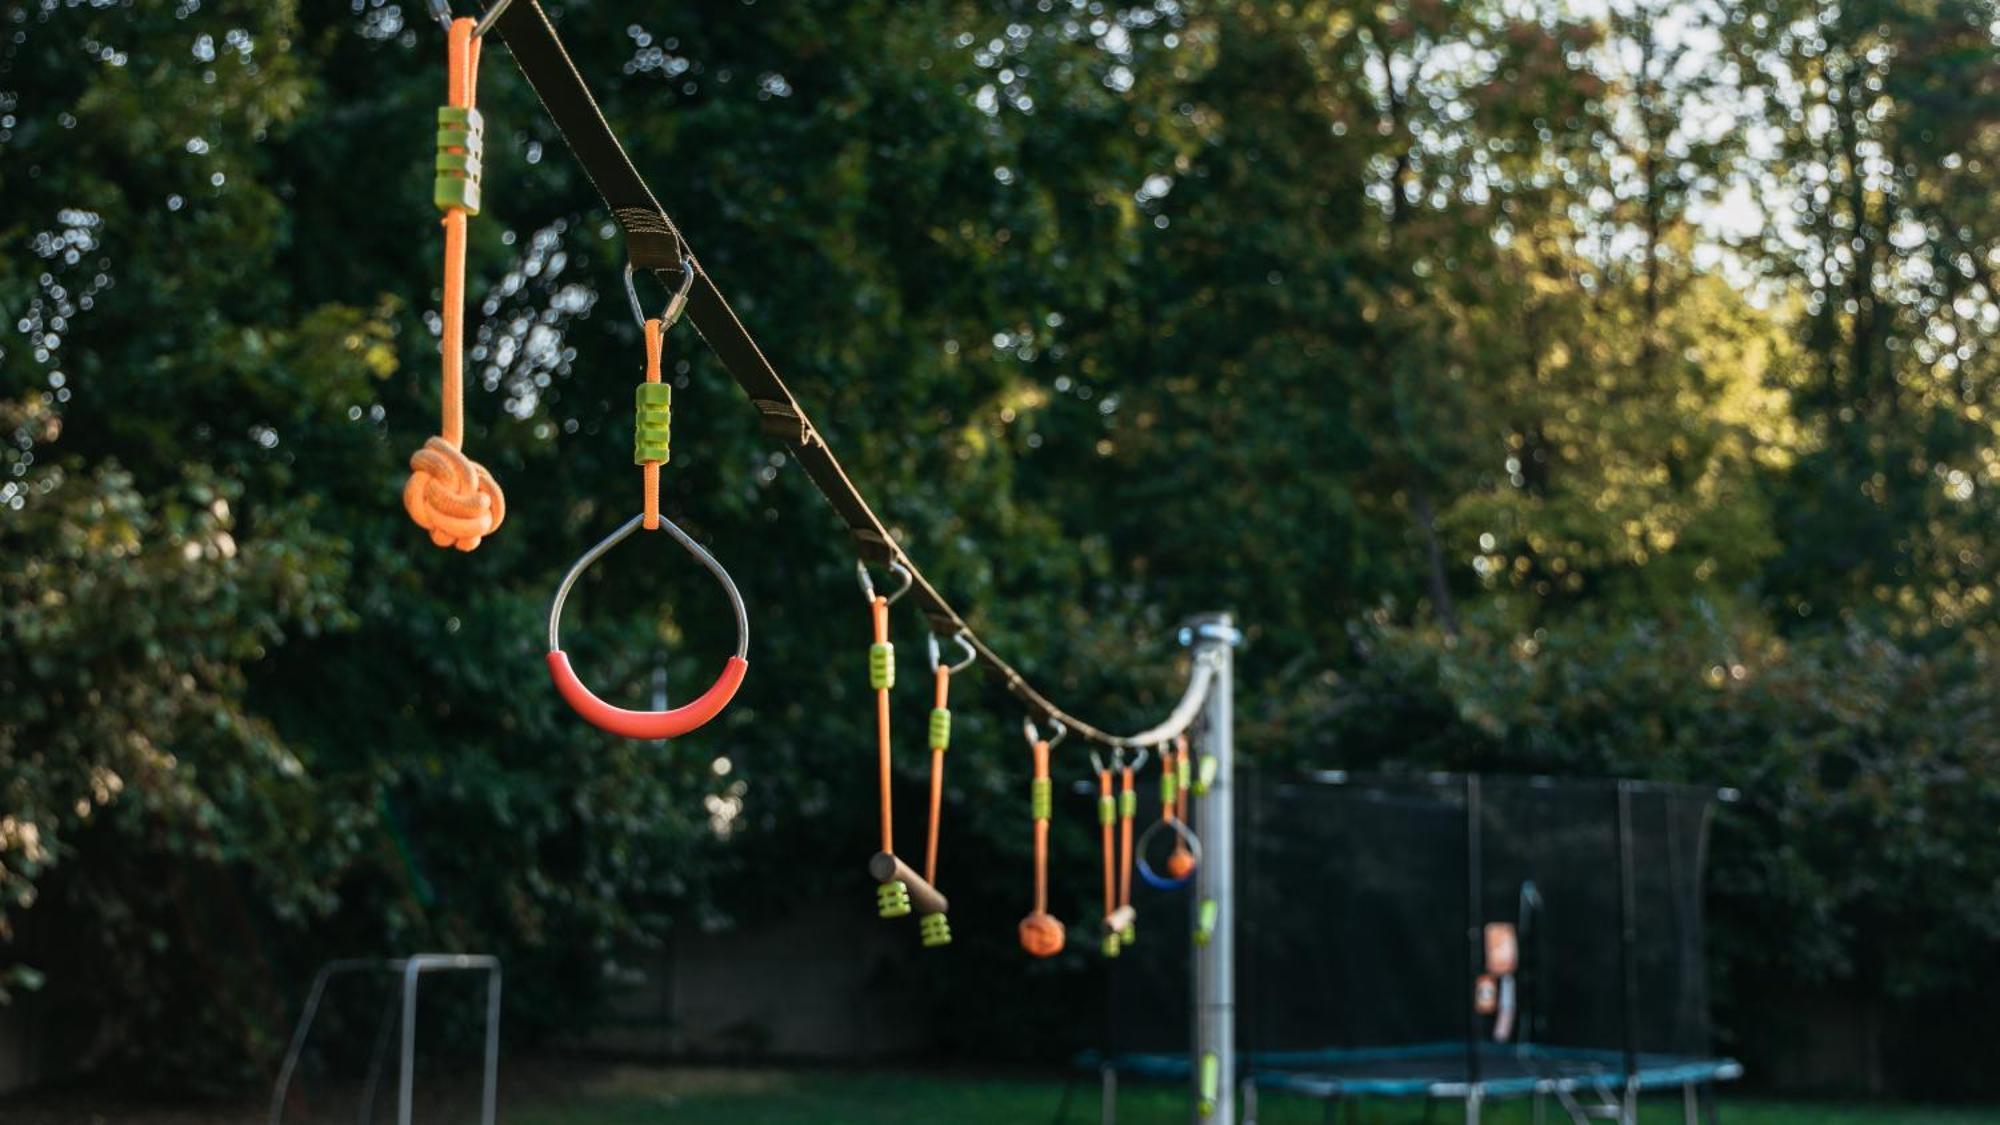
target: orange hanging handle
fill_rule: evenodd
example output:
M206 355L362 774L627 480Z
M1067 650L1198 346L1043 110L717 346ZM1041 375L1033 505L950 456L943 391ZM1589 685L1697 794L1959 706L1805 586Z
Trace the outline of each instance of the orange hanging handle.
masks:
M659 511L659 468L670 454L670 389L660 381L665 336L683 309L696 271L691 261L684 261L682 285L659 317L647 318L641 309L633 285L633 269L628 265L624 281L645 341L645 381L637 388L634 460L643 467L642 511L584 554L565 575L550 610L548 666L558 692L581 717L607 731L636 739L668 739L688 733L715 718L733 699L747 671L748 622L742 598L726 569L708 552ZM737 649L711 686L688 704L666 711L633 711L607 703L583 684L559 642L560 617L566 598L584 570L639 528L664 531L710 571L727 595L737 622Z
M962 632L954 637L966 656L957 664L942 662L937 636L933 633L927 636L928 657L933 674L933 707L929 716L927 741L930 753L929 817L926 834L924 871L920 882L935 889L938 879L937 871L941 824L945 757L951 739L951 713L949 707L950 677L972 664L978 655ZM951 943L951 932L941 896L933 907L927 908L918 895L920 939L924 948L937 948Z
M1136 914L1132 907L1131 890L1134 860L1134 832L1137 804L1135 773L1145 762L1145 752L1142 748L1137 760L1124 760L1121 753L1118 767L1120 772L1119 811L1120 834L1119 877L1119 909L1128 915L1127 924L1118 931L1123 944L1130 945L1136 936L1135 929Z
M950 745L952 724L949 706L950 678L976 661L977 653L961 630L953 638L964 654L957 663L943 663L939 643L935 632L927 637L928 656L934 679L934 705L929 717L928 743L931 754L929 809L930 816L926 840L925 879L935 884L941 821L945 754Z
M406 511L437 545L470 551L501 526L506 514L504 496L490 472L464 454L463 378L467 220L481 209L480 183L483 166L483 122L475 106L480 39L473 18L460 18L448 23L447 104L439 110L434 201L443 212L444 241L441 361L441 430L410 458L411 474L402 494Z
M1158 750L1161 766L1161 816L1141 834L1132 851L1133 868L1142 882L1157 890L1174 890L1187 884L1199 862L1200 843L1185 821L1189 759L1186 741L1182 736L1173 747L1162 747ZM1172 835L1173 844L1162 873L1154 869L1147 858L1150 843L1161 831Z
M895 658L889 632L889 606L911 588L914 576L898 561L892 561L891 571L902 579L899 587L887 594L878 594L865 563L857 564L857 576L870 610L872 637L868 659L870 682L876 697L878 799L880 808L880 849L870 861L870 873L877 881L877 909L881 918L897 918L918 911L921 941L927 948L949 944L948 901L934 886L936 796L933 800L933 835L928 844L930 871L920 876L894 854L893 762L890 726L890 693L895 681ZM940 783L934 776L933 789L937 792ZM934 763L934 772L942 767Z
M1059 723L1054 739L1044 740L1031 720L1024 720L1024 732L1030 745L1033 764L1033 778L1031 790L1031 808L1033 820L1034 894L1033 910L1019 923L1018 936L1024 950L1036 958L1051 958L1061 952L1065 943L1064 925L1047 911L1047 868L1049 823L1052 810L1052 784L1049 771L1050 748L1068 732Z
M1136 911L1130 906L1130 872L1132 833L1130 818L1121 811L1136 808L1136 797L1132 789L1132 766L1125 761L1122 752L1115 752L1109 766L1092 750L1091 759L1099 788L1098 813L1101 839L1103 895L1102 950L1106 957L1115 957L1135 935ZM1114 772L1122 775L1123 799L1114 792Z
M888 639L888 598L877 595L870 604L873 632L870 668L875 689L877 725L878 790L880 813L880 851L894 854L892 783L892 750L890 736L890 689L893 684L893 648Z

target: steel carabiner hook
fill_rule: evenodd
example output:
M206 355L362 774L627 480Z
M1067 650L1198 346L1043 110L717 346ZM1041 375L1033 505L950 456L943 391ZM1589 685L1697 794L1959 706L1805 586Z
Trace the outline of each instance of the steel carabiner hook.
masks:
M963 659L955 663L941 666L941 649L936 634L932 633L927 636L929 664L933 672L943 670L953 675L960 673L977 661L979 654L968 640L963 629L953 634L953 639L965 654Z
M697 271L691 258L683 258L681 264L681 282L669 299L659 316L662 332L672 328L682 316L689 299ZM631 311L638 325L643 332L648 321L636 289L636 267L628 260L623 272L623 282Z
M564 576L551 605L548 623L548 664L558 692L582 718L607 731L634 739L670 739L691 732L714 718L733 699L747 672L748 616L740 593L725 567L674 523L662 516L659 525L714 576L728 597L737 624L737 647L715 682L697 698L679 708L663 711L630 711L605 702L584 685L574 671L559 639L560 618L567 598L582 572L641 526L645 516L634 516L582 555Z
M1039 729L1032 718L1024 715L1023 720L1023 729L1025 738L1031 745L1043 742ZM1068 735L1068 728L1059 720L1052 717L1048 720L1054 729L1054 735L1046 740L1046 745L1052 749Z
M914 579L910 570L903 565L899 558L890 562L890 573L901 578L901 584L883 599L888 604L892 604L898 600L912 588ZM865 600L872 605L878 598L866 561L857 561L856 565L858 582L864 594Z
M492 6L483 12L472 29L472 36L476 38L485 35L511 4L513 0L497 0ZM426 0L431 14L448 32L454 20L451 10L449 0Z

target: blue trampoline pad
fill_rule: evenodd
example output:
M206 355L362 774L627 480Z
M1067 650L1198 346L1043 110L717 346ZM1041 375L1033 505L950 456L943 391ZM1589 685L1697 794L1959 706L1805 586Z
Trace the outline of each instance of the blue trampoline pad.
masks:
M1476 1051L1477 1080L1464 1042L1438 1042L1384 1048L1254 1052L1241 1057L1240 1067L1259 1087L1323 1098L1356 1097L1464 1097L1475 1087L1487 1098L1521 1097L1558 1091L1619 1090L1624 1086L1624 1056L1619 1050L1483 1043ZM1637 1084L1641 1090L1668 1089L1740 1078L1743 1068L1733 1059L1642 1053L1635 1057ZM1121 1073L1162 1080L1186 1080L1192 1071L1185 1055L1131 1053L1113 1056L1112 1066ZM1096 1056L1085 1056L1085 1065L1098 1066Z

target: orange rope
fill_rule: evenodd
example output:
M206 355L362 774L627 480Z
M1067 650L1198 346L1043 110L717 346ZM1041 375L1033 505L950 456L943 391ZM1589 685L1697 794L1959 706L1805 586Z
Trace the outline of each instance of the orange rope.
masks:
M1188 812L1189 792L1192 787L1192 783L1177 787L1175 815L1183 824L1187 824ZM1186 735L1176 737L1176 745L1180 761L1188 761L1191 752ZM1180 846L1185 847L1184 843Z
M877 689L878 760L881 833L881 852L893 854L892 764L889 726L890 712L890 694L887 688ZM882 645L888 643L888 618L889 600L883 596L877 596L872 603L874 642Z
M1034 914L1045 914L1047 905L1047 863L1049 822L1045 819L1036 819L1034 826L1034 879L1035 883ZM1049 743L1044 740L1037 740L1032 747L1035 780L1042 781L1049 779Z
M1125 765L1122 769L1120 824L1121 842L1121 857L1119 865L1119 907L1125 907L1131 904L1131 885L1133 865L1134 831L1134 819L1123 814L1123 803L1136 801L1133 766Z
M464 206L445 207L441 360L441 431L410 457L411 474L402 494L407 513L439 545L469 551L500 527L505 517L505 499L491 473L464 454L463 366L467 215ZM453 21L448 36L447 102L452 108L474 109L480 40L472 34L475 21L468 17ZM462 147L447 150L463 154Z
M659 505L660 461L649 460L642 463L643 485L643 527L647 530L657 530L660 524ZM661 380L664 327L660 319L647 319L644 328L646 355L645 382L657 385Z
M931 760L929 819L926 847L925 880L935 886L940 825L945 749L933 747ZM946 710L948 703L950 668L940 665L936 672L934 706L938 710Z
M1100 800L1111 812L1110 816L1100 816L1102 849L1104 915L1108 922L1117 905L1114 836L1115 800L1112 785L1112 773L1108 770L1099 770Z
M1194 867L1194 856L1184 836L1176 832L1174 847L1168 862L1168 873L1175 878L1185 877ZM1173 815L1184 827L1187 823L1189 792L1192 787L1191 770L1189 783L1177 786L1172 811ZM1173 768L1178 772L1180 765L1189 761L1191 753L1186 735L1176 738L1176 754L1169 755ZM1162 815L1165 819L1170 811L1163 806Z
M442 362L443 412L441 436L455 447L463 445L463 409L462 372L467 214L461 206L448 209L442 221L445 232ZM468 17L453 20L448 37L448 104L456 108L474 109L476 94L476 73L480 39L471 34L475 21Z

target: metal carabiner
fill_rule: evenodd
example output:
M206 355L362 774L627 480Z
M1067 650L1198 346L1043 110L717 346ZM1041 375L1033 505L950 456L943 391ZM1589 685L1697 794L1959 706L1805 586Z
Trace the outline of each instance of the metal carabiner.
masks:
M658 318L661 322L663 332L671 328L682 316L689 299L696 273L692 258L683 258L681 265L681 282L666 304ZM648 320L636 290L635 267L629 260L623 270L623 282L631 311L643 333Z
M731 701L747 672L748 616L740 593L724 566L673 522L662 517L659 524L718 580L728 598L737 624L737 647L717 679L704 693L684 706L666 711L631 711L604 702L579 680L560 644L559 625L565 601L583 571L640 527L645 517L636 515L583 554L563 577L551 605L548 622L548 662L557 690L578 714L601 729L633 739L669 739L691 732L714 718Z
M911 589L914 580L911 572L897 559L890 562L890 571L901 578L901 584L884 599L888 604L893 604ZM877 599L877 594L866 562L857 561L857 576L866 601L872 605Z
M977 661L979 654L967 639L964 630L960 630L953 635L953 639L965 654L965 658L954 664L944 665L942 669L953 675L963 671ZM927 644L930 667L934 673L941 670L941 653L936 633L932 633L927 636Z
M476 22L472 32L472 37L477 38L484 35L511 4L513 0L496 0L492 7L483 12ZM428 0L428 6L432 15L448 32L454 20L451 10L449 0Z
M1070 731L1060 720L1051 717L1049 721L1054 729L1054 736L1046 740L1047 746L1052 749L1064 739ZM1039 729L1031 717L1023 716L1024 737L1032 745L1043 741Z

